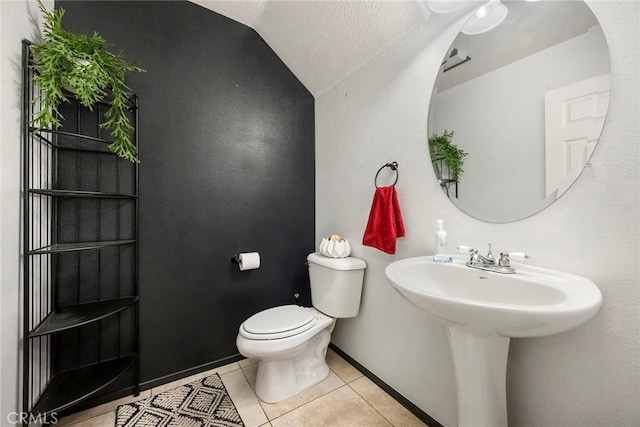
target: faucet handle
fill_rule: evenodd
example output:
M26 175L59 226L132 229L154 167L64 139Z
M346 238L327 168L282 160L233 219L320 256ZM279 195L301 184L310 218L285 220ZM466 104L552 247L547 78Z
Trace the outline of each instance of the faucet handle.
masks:
M518 261L524 261L531 258L530 256L523 252L510 252L506 254L510 259Z
M463 245L461 245L457 247L457 250L461 253L469 254L470 253L474 251L476 251L478 250L469 246Z
M530 259L530 256L523 252L503 252L500 254L499 265L502 267L510 267L510 260L523 261Z
M457 247L457 248L460 253L464 253L469 254L470 258L469 257L469 262L473 263L478 261L479 256L478 253L478 249L463 245L461 245Z
M510 268L510 262L509 253L505 252L501 252L500 255L500 257L498 263L499 267Z

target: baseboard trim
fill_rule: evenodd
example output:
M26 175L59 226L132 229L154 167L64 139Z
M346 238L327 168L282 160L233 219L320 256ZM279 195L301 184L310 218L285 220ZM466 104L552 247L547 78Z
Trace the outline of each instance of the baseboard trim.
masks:
M241 354L236 354L231 356L180 371L140 383L140 390L143 391L193 375L194 375L234 362L245 359ZM69 408L59 412L59 418L89 409L124 397L133 395L135 388L131 386L123 389L117 390L104 394L89 398Z
M333 343L329 343L329 347L363 374L412 413L418 418L430 427L443 427L442 425L394 389L379 378L357 361Z
M146 390L187 377L238 361L246 358L240 354L236 354L231 356L220 359L170 374L140 383L140 385L142 390Z

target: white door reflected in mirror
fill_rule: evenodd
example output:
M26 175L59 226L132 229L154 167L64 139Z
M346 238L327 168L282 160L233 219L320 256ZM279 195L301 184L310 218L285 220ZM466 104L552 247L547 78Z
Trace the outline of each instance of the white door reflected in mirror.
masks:
M611 81L610 73L581 81L547 92L545 96L545 174L546 197L554 195L559 198L576 179L586 165L594 150L603 127L609 104Z

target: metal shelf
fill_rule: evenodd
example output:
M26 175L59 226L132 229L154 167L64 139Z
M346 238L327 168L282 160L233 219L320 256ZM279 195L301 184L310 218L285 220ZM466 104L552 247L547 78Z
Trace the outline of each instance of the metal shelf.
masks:
M432 159L432 163L438 182L448 198L452 196L458 199L458 181L450 177L448 168L446 168L445 157L443 156L438 156ZM446 179L443 175L446 169L447 178ZM453 183L453 191L450 191Z
M46 335L81 326L93 322L97 321L120 312L124 310L138 301L138 297L127 297L123 298L83 304L61 308L50 313L39 326L34 329L29 335L30 338Z
M81 198L96 198L119 199L134 199L138 197L132 194L110 193L106 192L86 191L69 190L49 189L29 189L28 192L32 194L38 194L56 197Z
M42 135L43 130L39 132L35 132L35 128L29 128L29 132L32 136L49 145L57 149L64 150L84 152L98 153L102 154L115 155L115 153L109 150L106 145L110 142L100 139L96 140L92 137L85 137L85 138L81 135L77 135L78 138L82 139L88 139L101 144L97 147L105 147L101 149L83 146L79 145L77 146L60 144L51 140L52 139L47 138ZM59 134L61 132L53 132Z
M137 356L127 356L121 358L99 363L60 373L52 377L38 401L31 410L32 414L41 416L66 409L98 392L110 384L132 367L137 360Z
M91 398L106 399L132 387L136 396L140 391L139 331L139 165L119 158L108 147L112 138L101 126L107 110L106 102L99 102L92 108L85 107L70 93L65 94L70 102L61 103L62 125L59 129L37 129L32 126L35 113L43 108L43 91L35 85L30 41L24 40L22 54L22 192L22 246L25 257L23 265L22 380L22 411L36 416L63 410L73 411L78 402ZM132 142L138 148L138 97L134 95L129 99L129 114L133 125ZM131 373L113 383L129 369ZM84 257L82 251L96 251ZM89 303L75 304L85 300L94 300ZM130 245L124 250L118 250L123 245Z
M95 137L77 133L65 131L49 129L44 129L38 130L38 128L33 127L29 127L30 132L36 135L40 135L39 138L44 139L46 143L50 141L42 136L43 133L49 133L55 135L59 135L71 137L86 140L100 143L105 144L110 144L114 141L109 141L102 138ZM55 145L52 141L50 144Z
M104 241L88 242L66 243L58 243L27 252L28 255L40 255L58 253L79 251L92 250L97 250L110 247L132 244L138 241L134 239L122 240Z

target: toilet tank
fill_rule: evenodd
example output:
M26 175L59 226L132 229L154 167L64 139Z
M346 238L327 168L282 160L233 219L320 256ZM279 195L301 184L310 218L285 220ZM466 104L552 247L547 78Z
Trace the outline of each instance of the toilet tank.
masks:
M364 274L366 267L365 261L354 257L340 258L332 258L326 257L316 252L307 256L309 271L312 305L323 313L336 318L348 318L357 316L359 310Z

